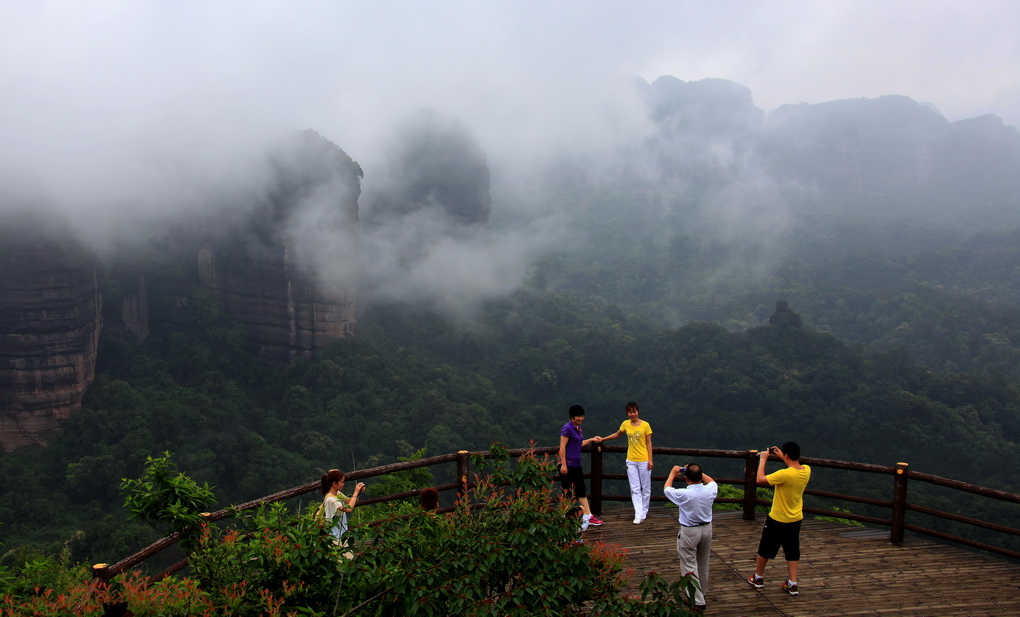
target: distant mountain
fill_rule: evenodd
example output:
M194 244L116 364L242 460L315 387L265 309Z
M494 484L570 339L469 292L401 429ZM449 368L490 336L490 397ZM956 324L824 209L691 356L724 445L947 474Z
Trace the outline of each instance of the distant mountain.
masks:
M738 298L747 273L770 275L772 266L798 249L822 260L827 252L871 246L866 225L849 235L831 219L922 220L928 225L978 231L1020 225L1020 134L993 115L950 123L932 108L901 96L782 106L768 115L754 105L750 89L725 80L684 81L666 75L651 82L635 81L653 129L612 154L591 157L594 162L547 168L535 177L552 179L548 186L528 187L552 208L575 208L582 222L565 233L577 235L579 249L560 262L542 262L535 277L551 290L634 304L661 324L707 319L753 325L774 298L756 288L753 306L723 306L718 290L728 284L727 299ZM208 299L243 327L248 345L266 361L286 364L353 334L357 322L364 230L397 219L407 222L391 247L400 262L413 262L426 250L416 224L440 219L456 231L488 226L492 210L489 159L469 129L457 120L426 112L406 123L387 147L387 163L369 173L380 180L369 194L361 195L362 167L338 146L312 131L302 132L270 156L264 194L234 210L210 206L209 212L179 223L150 245L100 260L89 253L65 250L78 242L68 230L51 236L24 233L24 223L6 220L0 250L0 341L0 439L8 450L39 443L78 407L96 364L96 341L104 327L122 326L142 340L153 331L177 328ZM886 245L906 244L907 226L882 228ZM909 243L929 247L947 236L940 230Z
M930 108L903 96L885 96L874 99L852 99L812 105L784 105L770 114L764 127L763 148L774 171L813 185L827 193L897 197L916 200L918 209L944 217L953 217L953 207L962 203L979 210L1020 196L1020 132L1003 124L997 117L989 116L951 123Z
M614 165L625 172L623 176L603 178L603 185L635 181L637 190L663 192L662 199L676 199L678 187L687 194L687 202L703 198L717 188L765 175L774 186L813 192L815 202L833 198L884 217L906 215L957 224L995 228L1005 220L1020 224L1014 205L1020 198L1020 131L992 115L949 123L934 107L897 95L782 106L767 114L754 105L750 89L720 78L687 82L665 75L649 83L637 79L633 82L643 98L657 130L642 143L630 146Z

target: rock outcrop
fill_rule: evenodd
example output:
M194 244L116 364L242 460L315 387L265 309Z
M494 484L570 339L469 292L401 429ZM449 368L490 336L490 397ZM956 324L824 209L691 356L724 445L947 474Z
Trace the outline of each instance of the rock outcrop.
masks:
M377 170L376 177L380 178L375 191L366 197L366 225L383 224L398 218L429 210L440 213L455 225L487 225L491 213L490 172L486 156L471 130L458 121L433 112L421 112L405 123L397 138L387 149L388 164Z
M84 393L94 378L98 343L103 324L102 289L108 289L111 302L106 315L107 324L125 327L143 341L152 332L171 332L182 325L190 308L190 296L200 290L208 293L247 330L249 344L264 360L283 363L305 356L353 332L356 319L358 256L358 201L362 173L359 165L334 144L312 131L302 132L271 155L265 190L256 203L240 204L228 211L210 206L209 218L180 223L146 255L115 255L116 266L108 264L108 280L100 281L98 261L67 230L21 213L0 219L0 442L6 451L45 444L81 406ZM150 261L184 274L170 285L164 283L155 291L146 284L146 264ZM165 308L156 316L149 313L153 303Z
M92 257L64 235L21 222L15 226L8 222L0 222L0 381L0 442L6 451L44 444L61 428L62 422L79 410L84 392L93 381L97 347L102 324L101 303L96 263Z
M353 289L346 294L325 292L310 275L299 270L288 248L286 239L281 246L249 246L239 255L201 248L197 255L200 286L210 291L226 312L245 327L249 343L263 359L284 364L297 357L310 357L314 351L353 333L356 316L356 298Z
M198 284L215 298L225 311L245 327L250 344L264 360L285 363L297 357L309 357L314 351L353 333L356 320L358 256L358 202L362 170L344 151L313 131L305 131L274 157L275 176L267 201L252 210L230 235L211 235L194 254L197 264Z

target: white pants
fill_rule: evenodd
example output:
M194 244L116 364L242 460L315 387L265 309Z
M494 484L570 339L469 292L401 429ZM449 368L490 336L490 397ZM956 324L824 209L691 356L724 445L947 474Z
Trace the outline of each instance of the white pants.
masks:
M695 605L706 605L704 593L708 590L709 576L709 561L711 552L712 534L712 523L697 527L681 527L677 543L677 550L681 566L681 575L693 573L699 585L695 595Z
M647 461L643 462L636 462L628 460L626 462L628 479L630 487L632 500L636 519L643 519L647 516L650 504L651 488L651 470L649 470Z

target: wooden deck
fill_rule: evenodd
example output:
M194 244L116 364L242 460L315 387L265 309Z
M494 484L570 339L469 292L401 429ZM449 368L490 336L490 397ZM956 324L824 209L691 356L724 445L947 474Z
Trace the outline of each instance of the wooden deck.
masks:
M1020 615L1020 564L909 535L900 546L888 542L888 530L845 526L805 519L801 533L802 557L798 576L800 595L793 598L779 588L787 573L782 554L765 569L766 588L756 591L744 581L752 571L763 520L743 521L739 512L715 512L714 531L706 614L723 617L868 615L883 616L966 616L971 617ZM613 502L603 509L604 526L591 528L584 534L586 541L601 541L627 547L626 566L638 578L653 570L673 581L681 576L676 551L677 507L654 502L649 516L641 525L632 524L633 509Z

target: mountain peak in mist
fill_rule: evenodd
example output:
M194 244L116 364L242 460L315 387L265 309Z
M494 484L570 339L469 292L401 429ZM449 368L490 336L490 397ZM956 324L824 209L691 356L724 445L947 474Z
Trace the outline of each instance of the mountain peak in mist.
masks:
M670 127L675 130L696 131L700 133L728 133L760 124L765 113L754 105L750 89L735 82L723 79L709 78L696 81L685 81L665 74L648 85L646 94L652 119L661 125Z

